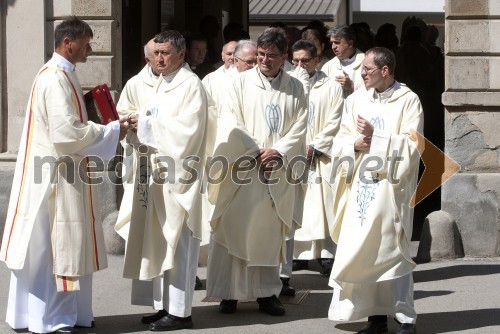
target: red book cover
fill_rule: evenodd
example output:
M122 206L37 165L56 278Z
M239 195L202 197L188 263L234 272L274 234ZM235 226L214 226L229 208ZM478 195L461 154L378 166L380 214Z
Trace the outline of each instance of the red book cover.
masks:
M88 116L88 119L93 122L105 125L112 121L119 119L116 107L110 93L108 86L104 84L95 87L84 95L85 103Z

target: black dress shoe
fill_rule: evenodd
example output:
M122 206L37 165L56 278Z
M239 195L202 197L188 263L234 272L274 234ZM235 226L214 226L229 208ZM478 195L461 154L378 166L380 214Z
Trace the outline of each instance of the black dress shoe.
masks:
M329 277L333 266L334 260L335 259L325 258L324 258L317 259L321 266L321 270L320 273L325 276L327 276Z
M292 271L307 270L308 268L308 260L293 260L292 265Z
M194 289L197 290L201 290L203 289L203 285L199 277L197 276L196 275L195 285Z
M368 317L368 322L362 329L356 333L358 334L379 334L388 333L387 318L387 316L372 316Z
M289 282L290 278L288 278L280 277L280 278L282 282L282 288L280 294L280 295L285 296L295 296L296 292L294 288L289 285Z
M75 325L74 327L77 328L93 328L95 327L95 323L96 322L92 321L90 327L88 326Z
M220 304L219 307L219 311L222 313L226 314L230 314L235 312L237 308L237 300L231 300L233 299L227 300L223 299Z
M146 324L150 324L159 320L168 314L168 313L166 310L162 309L163 310L159 310L157 313L143 316L141 319L141 323Z
M193 324L191 316L187 317L177 317L170 314L167 314L159 320L150 324L148 328L152 331L171 331L175 330L193 328Z
M405 323L401 324L396 334L415 334L416 332L416 325L414 324L408 323Z
M76 333L79 331L76 328L67 326L68 327L63 327L58 329L53 333L57 334L65 334L72 333Z
M270 297L261 298L257 298L257 302L259 305L259 310L260 310L270 315L277 316L283 316L286 312L284 307L275 295L274 295Z

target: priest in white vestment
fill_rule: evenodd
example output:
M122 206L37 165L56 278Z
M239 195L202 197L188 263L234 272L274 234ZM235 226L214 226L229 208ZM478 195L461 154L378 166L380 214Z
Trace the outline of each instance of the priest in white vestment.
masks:
M413 298L413 270L416 264L412 261L409 249L412 231L413 213L410 201L416 188L419 164L419 156L415 132L423 133L423 112L418 96L403 84L394 80L395 59L391 51L385 48L376 47L367 51L362 70L366 89L359 89L346 100L340 131L334 140L332 148L333 213L335 218L330 230L332 238L338 245L335 259L330 278L330 285L334 288L332 301L329 311L329 319L337 321L357 320L368 316L368 324L357 333L387 333L387 316L393 317L401 324L397 334L415 333L416 315Z
M18 155L1 249L0 258L12 270L10 284L6 320L13 329L27 328L33 333L73 333L75 326L94 327L92 308L92 273L107 268L107 260L100 215L98 189L93 185L88 173L89 155L101 161L113 158L119 140L125 136L128 126L125 119L111 122L105 126L88 121L82 90L75 72L76 63L85 61L91 51L90 42L93 32L87 23L74 17L60 23L55 29L55 51L52 57L38 72L31 90Z
M296 187L300 187L300 181L290 182L297 179L296 159L303 155L305 141L306 101L302 84L282 70L287 54L287 43L283 28L267 28L258 39L257 66L243 73L228 91L228 95L219 122L214 159L220 158L229 168L220 168L221 163L212 165L210 170L209 199L215 206L211 222L213 228L207 275L207 296L223 298L219 308L222 313L236 312L237 300L257 300L260 310L272 315L284 315L285 309L277 298L282 286L279 274L280 263L285 261L286 248L285 237L294 224Z
M361 69L365 55L360 50L356 48L355 31L347 25L343 24L344 25L338 25L330 29L327 34L330 40L335 57L322 66L322 70L325 74L339 83L343 88L345 98L364 85L361 75Z
M344 99L341 86L323 72L315 70L320 59L317 54L317 48L310 40L298 40L291 48L293 56L292 63L305 69L309 73L310 89L308 100L308 115L306 141L308 163L307 176L307 181L303 183L303 189L305 194L301 224L301 228L295 232L294 255L294 270L306 269L309 261L316 258L322 267L321 273L329 278L335 252L335 246L329 234L329 224L333 223L332 204L332 190L329 182L331 166L330 152L333 139L339 129Z
M227 87L238 74L237 70L234 66L234 54L237 43L236 41L230 41L224 45L221 54L223 65L213 72L209 73L203 78L202 82L207 94L208 108L207 137L206 157L208 162L212 154L214 147L217 129L217 121L220 114L222 104L227 92ZM213 206L209 203L206 188L206 180L204 178L202 200L202 210L203 214L202 223L202 238L201 242L199 264L206 267L208 252L208 247L211 229L209 222Z
M144 47L144 57L146 64L139 73L128 80L123 89L116 107L120 116L128 117L135 114L142 115L146 115L146 110L153 97L156 93L161 82L154 55L154 41L152 38ZM129 232L133 197L135 190L134 185L137 169L137 152L133 147L139 143L135 132L129 131L126 139L121 142L123 149L123 160L122 173L123 195L115 228L118 234L127 241ZM162 298L163 294L163 284L162 277L156 277L149 281L143 281L136 279L132 279L131 298L131 304L136 305L150 306L159 311L153 315L146 315L142 317L141 322L147 324L158 320L165 315Z
M131 121L137 132L137 170L134 183L134 190L127 246L125 256L124 277L133 279L148 280L163 276L163 317L149 324L149 329L153 331L167 331L194 327L191 317L192 304L201 235L201 185L206 145L207 104L205 91L201 82L184 61L185 41L178 31L169 30L156 35L154 39L154 53L157 69L160 74L157 93L153 96L144 114L131 116Z

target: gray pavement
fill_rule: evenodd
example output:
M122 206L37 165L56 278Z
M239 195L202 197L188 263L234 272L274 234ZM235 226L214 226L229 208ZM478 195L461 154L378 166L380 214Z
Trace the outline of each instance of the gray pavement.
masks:
M488 259L465 259L419 264L414 272L416 309L418 313L417 328L419 334L448 333L500 333L500 258ZM319 267L314 264L308 270L295 272L290 284L299 290L310 290L309 294L299 305L285 304L287 312L284 317L274 317L258 312L257 303L239 303L237 312L231 315L219 314L218 303L201 302L205 295L205 290L195 291L193 313L194 329L179 331L177 333L271 333L275 334L288 333L355 333L365 322L335 323L327 319L327 313L331 299L331 289L327 284L327 278L319 274ZM150 333L145 325L140 324L140 319L143 314L152 312L151 308L130 305L130 281L120 277L124 258L120 256L109 256L109 268L94 275L93 303L96 327L88 330L79 330L80 333ZM4 264L0 264L0 333L28 333L24 330L14 331L4 322L10 273ZM395 333L398 325L393 321L389 322L389 333ZM198 274L205 284L206 268L199 268Z

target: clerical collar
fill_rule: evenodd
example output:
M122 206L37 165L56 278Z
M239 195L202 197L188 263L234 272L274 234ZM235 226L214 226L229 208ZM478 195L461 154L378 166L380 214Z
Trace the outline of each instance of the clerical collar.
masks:
M64 71L69 72L70 72L74 71L75 67L75 65L73 64L68 60L56 52L54 52L52 57L51 61L54 61L57 66L61 67Z
M269 77L265 76L258 68L258 72L263 84L266 89L266 90L277 89L280 81L281 75L283 71L281 68L279 72L276 76L272 77Z
M166 75L162 75L164 79L167 83L169 83L173 80L176 75L180 70L182 67L181 65L178 69L171 73Z
M356 52L355 51L353 55L352 56L352 57L342 60L340 60L341 64L344 66L348 66L352 64L355 60L356 56Z
M394 92L396 85L396 81L394 81L392 85L382 92L378 92L375 88L374 93L374 98L377 100L383 101L389 99L392 95Z
M313 87L314 85L317 81L319 76L319 72L318 71L314 71L316 72L311 76L309 78L310 87Z

